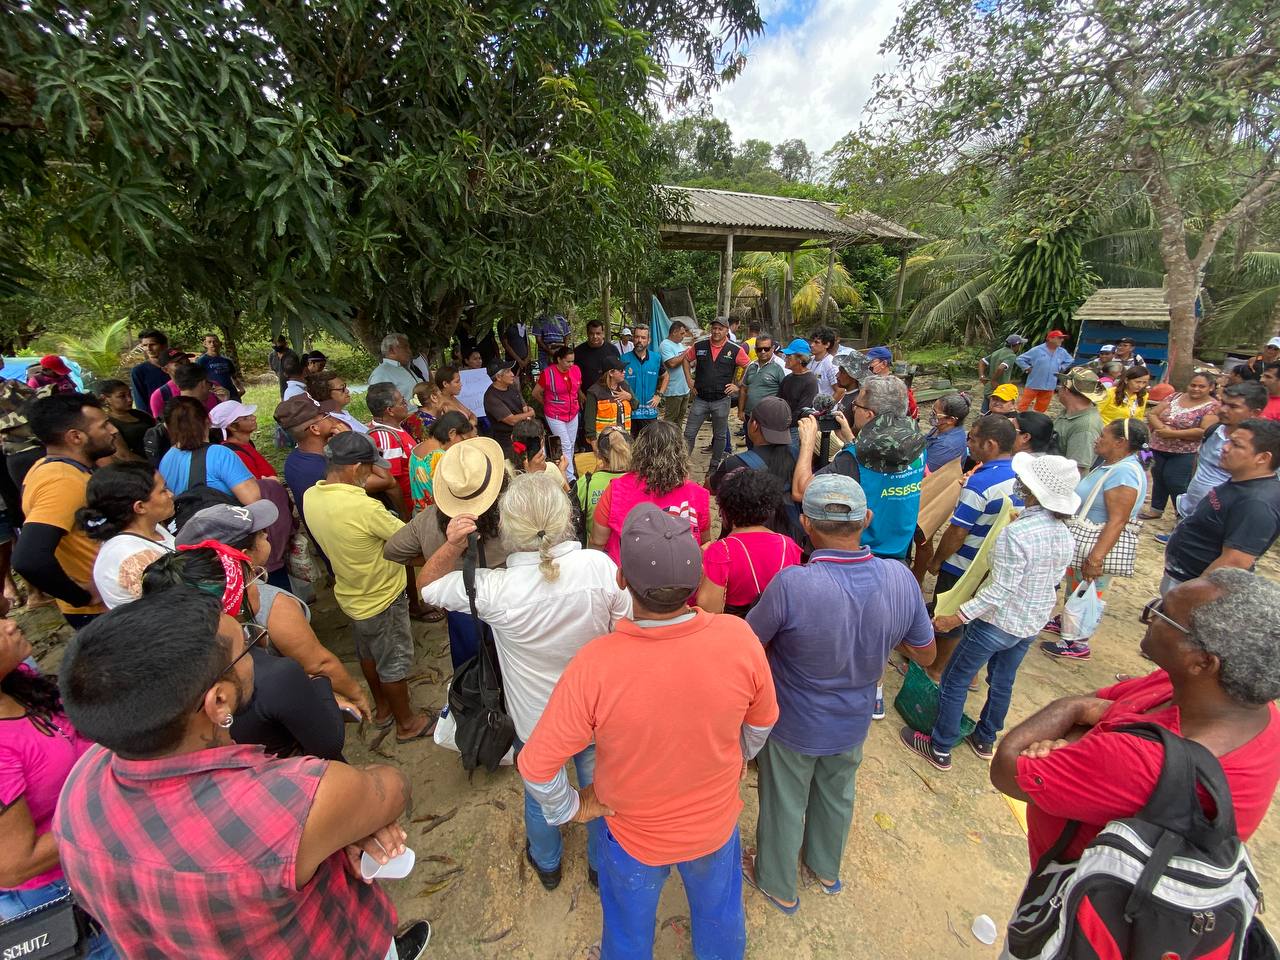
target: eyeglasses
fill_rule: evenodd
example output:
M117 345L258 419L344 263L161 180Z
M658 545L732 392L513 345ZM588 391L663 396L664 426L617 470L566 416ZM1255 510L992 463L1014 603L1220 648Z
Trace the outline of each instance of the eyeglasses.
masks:
M193 712L199 712L203 709L204 699L208 689L223 679L227 674L231 672L242 659L250 654L253 649L268 640L268 632L266 628L256 623L242 624L242 632L244 639L244 649L225 666L200 695L193 708Z
M1150 625L1154 618L1158 618L1188 636L1192 636L1192 631L1188 628L1168 617L1161 609L1164 601L1162 597L1157 597L1145 605L1139 617L1140 622L1144 625Z
M349 392L349 387L346 385L341 386L331 387L330 392L332 393L336 392L343 393Z

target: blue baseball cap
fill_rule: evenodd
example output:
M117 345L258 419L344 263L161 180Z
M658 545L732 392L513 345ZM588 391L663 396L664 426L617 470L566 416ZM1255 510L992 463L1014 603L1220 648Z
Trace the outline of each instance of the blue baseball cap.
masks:
M812 356L812 349L808 341L802 338L795 338L783 349L780 352L785 355L793 355L798 354Z
M803 494L802 513L813 520L853 522L863 521L867 512L866 494L856 480L841 474L822 474L813 478Z
M870 361L875 361L877 360L892 363L893 359L892 351L887 346L878 346L868 349L865 353L865 357Z

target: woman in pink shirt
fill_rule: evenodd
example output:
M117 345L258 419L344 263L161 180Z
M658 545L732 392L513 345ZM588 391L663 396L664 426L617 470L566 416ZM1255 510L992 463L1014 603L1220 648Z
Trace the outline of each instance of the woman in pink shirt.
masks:
M533 398L542 404L546 421L553 434L560 438L563 450L568 459L567 479L571 484L574 479L573 453L576 440L580 408L579 395L582 389L580 368L574 364L575 356L572 346L563 345L556 348L553 353L554 363L543 369L533 390Z
M732 529L731 534L707 545L704 551L702 579L696 595L696 605L711 613L726 613L744 617L780 570L800 562L802 549L791 537L771 531L768 525L775 517L781 497L778 481L768 471L743 468L732 472L720 482L717 493L722 529Z
M65 896L69 890L59 860L57 841L49 829L60 791L75 762L93 744L78 734L63 712L56 680L42 675L30 663L31 647L15 620L0 620L0 835L6 839L0 846L0 920L8 920L29 909ZM98 959L118 956L104 933L87 941L83 956Z
M687 447L679 426L666 421L655 421L635 441L632 456L631 471L613 480L597 501L590 538L591 546L605 550L616 563L620 555L620 533L628 513L639 503L650 502L667 512L687 518L698 544L706 543L710 532L710 495L707 489L689 480L690 462Z

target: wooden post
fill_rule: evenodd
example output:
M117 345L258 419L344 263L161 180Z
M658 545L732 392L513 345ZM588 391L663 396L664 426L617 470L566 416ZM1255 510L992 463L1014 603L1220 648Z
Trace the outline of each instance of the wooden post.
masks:
M793 285L794 275L794 251L786 253L785 262L783 297L780 306L780 312L783 318L784 335L789 341L794 335L794 318L792 304L794 293Z
M717 299L715 307L715 316L723 315L724 290L723 279L725 272L725 254L723 250L717 254L717 274L718 278L717 287ZM694 320L698 321L695 315Z
M726 238L726 247L723 264L724 274L724 299L722 308L717 315L727 317L732 307L732 289L734 242L734 235L731 231Z
M835 258L835 246L833 242L830 248L828 261L823 291L823 303L822 316L825 322L827 318L827 305L829 298L834 308L834 301L830 296L829 292L831 288L833 278Z

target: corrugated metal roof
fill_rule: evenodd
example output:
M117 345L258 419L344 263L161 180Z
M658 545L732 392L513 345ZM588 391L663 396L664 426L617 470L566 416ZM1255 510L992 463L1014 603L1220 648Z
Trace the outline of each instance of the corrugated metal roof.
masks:
M841 217L838 205L812 200L689 187L662 186L674 201L675 211L672 222L677 225L740 228L747 234L753 229L792 231L820 238L873 238L902 242L923 240L921 236L897 224L869 212L854 213Z
M1079 307L1075 318L1082 321L1119 323L1129 326L1148 329L1167 327L1170 321L1167 291L1162 288L1106 288L1098 290Z

